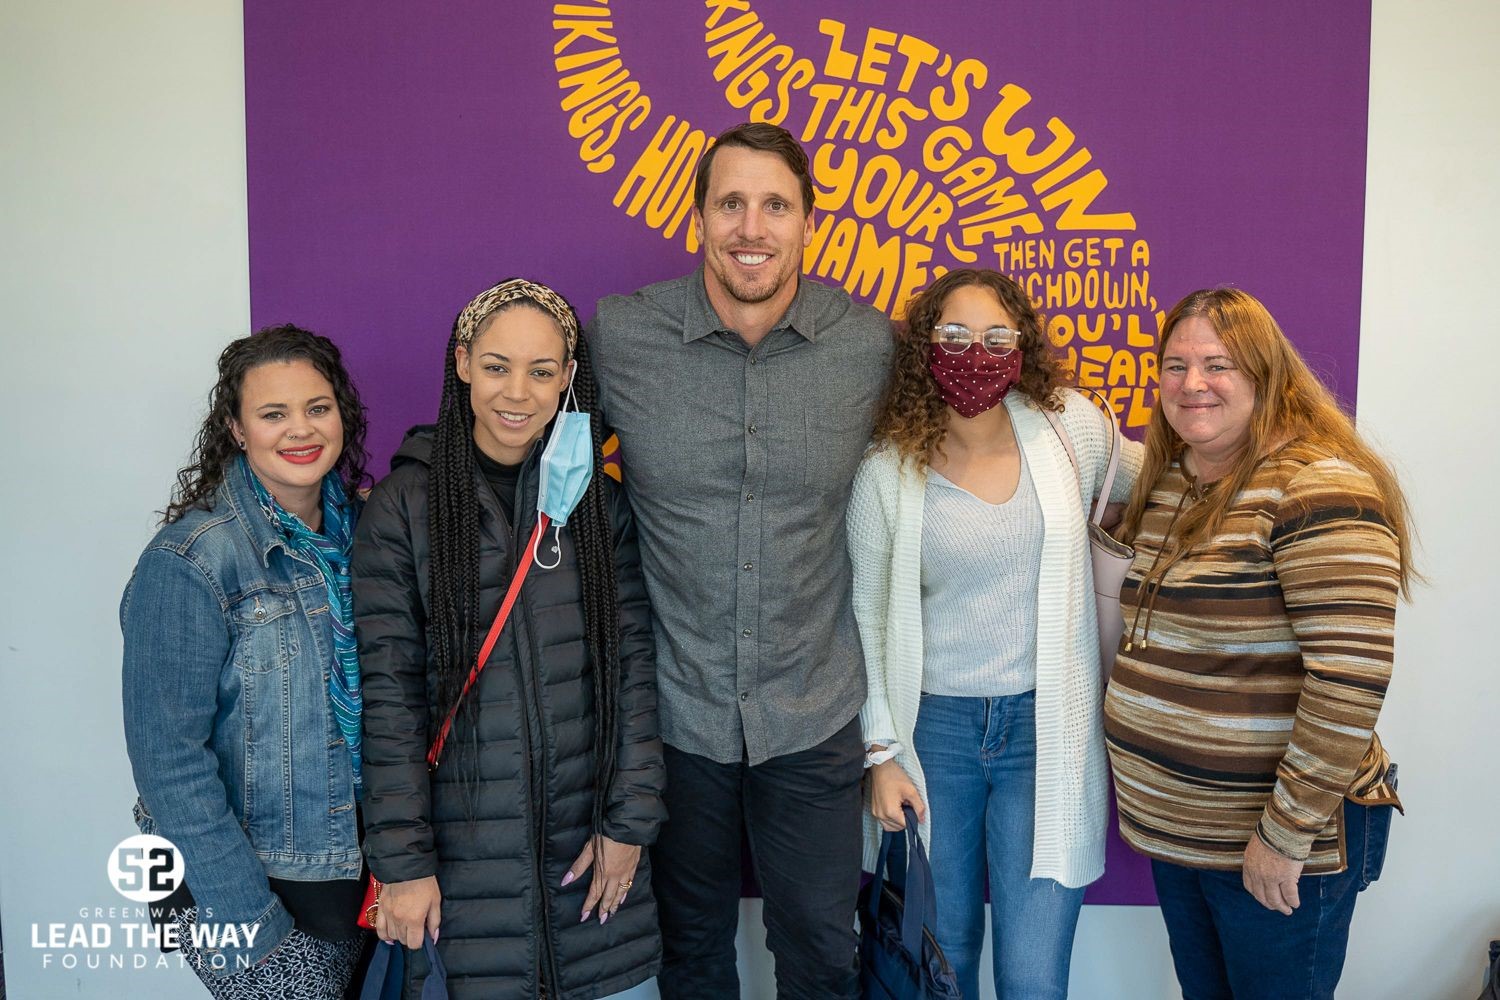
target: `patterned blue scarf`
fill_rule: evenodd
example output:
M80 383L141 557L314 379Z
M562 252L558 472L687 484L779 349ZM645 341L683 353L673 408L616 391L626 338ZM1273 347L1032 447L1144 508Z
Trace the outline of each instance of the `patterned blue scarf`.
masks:
M333 669L329 671L329 697L338 725L351 755L355 796L363 797L361 731L362 692L353 619L349 565L354 529L354 516L337 473L330 472L322 481L323 533L313 532L300 518L286 511L261 483L242 454L240 460L262 508L287 539L294 553L312 562L320 569L327 592L333 636Z

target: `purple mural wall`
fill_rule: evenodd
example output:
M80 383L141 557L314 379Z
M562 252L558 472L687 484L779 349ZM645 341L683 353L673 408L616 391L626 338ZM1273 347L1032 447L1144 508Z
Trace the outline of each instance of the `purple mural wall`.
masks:
M1050 318L1053 341L1137 433L1150 415L1156 381L1152 355L1160 314L1190 289L1229 282L1261 297L1326 381L1352 405L1358 344L1370 15L1369 0L1218 5L1169 0L894 2L890 0L749 0L414 4L385 0L339 5L245 0L252 319L256 326L290 320L337 338L371 407L371 444L380 470L407 426L433 419L451 319L470 296L500 277L522 273L556 286L589 318L596 298L685 272L695 265L689 214L692 170L708 136L749 117L778 122L800 137L814 158L820 220L805 270L891 312L946 267L994 266L1022 280ZM1105 879L1090 889L1090 902L1152 902L1146 864L1112 840Z

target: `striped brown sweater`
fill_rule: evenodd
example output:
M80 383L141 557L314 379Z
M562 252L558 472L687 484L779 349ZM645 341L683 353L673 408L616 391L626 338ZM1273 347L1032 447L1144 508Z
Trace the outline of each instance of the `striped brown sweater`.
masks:
M1399 569L1398 545L1370 476L1338 459L1293 444L1266 458L1232 504L1218 533L1180 561L1143 593L1140 585L1174 520L1188 483L1176 462L1156 482L1135 541L1137 556L1122 590L1126 632L1105 700L1106 739L1115 778L1122 836L1134 849L1152 858L1196 868L1238 870L1248 838L1257 831L1271 848L1305 863L1305 874L1332 873L1344 869L1341 799L1394 803L1394 793L1381 782L1388 760L1373 730L1390 675Z

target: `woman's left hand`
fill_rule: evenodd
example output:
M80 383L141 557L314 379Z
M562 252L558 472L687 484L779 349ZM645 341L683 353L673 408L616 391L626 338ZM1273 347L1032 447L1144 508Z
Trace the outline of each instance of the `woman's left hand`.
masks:
M1242 877L1245 888L1264 906L1288 916L1300 905L1298 883L1305 863L1287 858L1267 846L1257 834L1252 834L1246 846L1242 868Z
M598 919L602 925L623 904L638 865L641 851L639 846L626 845L602 836L596 839L602 846L603 863L595 865L594 851L595 839L589 840L561 883L564 887L584 875L590 867L594 867L593 879L580 916L580 922L586 921L597 907Z

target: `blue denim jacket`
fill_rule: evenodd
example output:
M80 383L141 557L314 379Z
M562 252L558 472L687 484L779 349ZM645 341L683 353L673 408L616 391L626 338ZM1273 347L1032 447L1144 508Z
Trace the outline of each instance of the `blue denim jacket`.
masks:
M266 883L268 876L304 881L359 877L361 866L350 758L328 700L328 674L332 661L332 633L326 587L315 565L296 557L257 504L246 472L233 462L211 510L194 510L160 530L141 556L122 601L124 733L137 789L136 819L142 831L165 836L184 854L186 877L205 923L257 923L261 926L252 946L221 949L217 972L227 976L266 957L291 932L292 917Z

